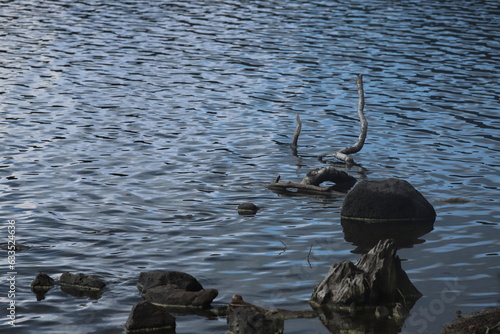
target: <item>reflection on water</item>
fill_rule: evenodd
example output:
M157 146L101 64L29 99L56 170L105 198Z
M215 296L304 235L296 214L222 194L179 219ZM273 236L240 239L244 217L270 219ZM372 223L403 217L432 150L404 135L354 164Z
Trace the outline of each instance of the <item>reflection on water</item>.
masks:
M132 304L140 300L135 284L141 270L177 270L191 273L206 287L219 289L218 303L228 303L234 293L263 308L307 309L311 291L333 262L357 259L352 250L364 248L342 227L339 214L343 198L281 197L264 187L279 174L286 180L300 180L310 170L322 166L316 157L352 144L358 136L356 74L365 74L366 114L370 125L366 145L355 158L364 170L349 170L354 177L372 179L399 177L408 181L434 204L438 215L432 232L416 237L424 242L399 250L406 272L424 296L416 303L402 332L435 332L455 317L456 308L468 313L498 305L498 179L500 151L498 10L496 2L374 1L158 1L21 1L2 2L0 38L0 131L4 142L0 150L0 217L15 220L17 242L30 248L17 252L17 328L0 325L12 332L63 333L121 333ZM40 270L57 279L63 271L97 274L108 283L100 300L75 298L55 288L49 291L41 302L26 288ZM178 333L226 333L225 319L211 321L186 314L177 318ZM328 332L317 318L285 322L285 333ZM296 157L280 142L290 142L297 111L304 123ZM250 200L262 209L254 216L238 216L236 206ZM6 301L6 257L1 258L0 300ZM432 201L460 196L474 201L461 204ZM440 295L445 288L452 292L444 302Z
M416 222L406 221L393 221L372 223L368 222L345 219L341 219L341 224L343 228L344 237L346 241L351 243L356 247L353 252L362 254L367 252L377 244L379 240L390 239L394 240L397 248L410 248L425 241L426 240L420 238L433 230L434 221L420 221Z

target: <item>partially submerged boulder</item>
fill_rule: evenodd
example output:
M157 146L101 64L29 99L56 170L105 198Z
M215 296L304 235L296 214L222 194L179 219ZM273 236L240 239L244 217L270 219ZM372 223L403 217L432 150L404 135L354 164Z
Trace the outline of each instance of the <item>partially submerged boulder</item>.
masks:
M138 287L143 298L150 302L158 305L200 308L208 308L213 300L217 297L218 291L214 289L203 289L203 286L192 276L186 273L175 271L158 271L150 273L142 272L139 277Z
M61 285L70 285L71 287L83 290L100 290L106 286L103 280L97 276L93 275L87 275L82 273L76 274L72 274L68 272L64 272L60 277L60 281Z
M87 275L82 273L76 274L72 274L68 272L64 272L60 278L61 290L75 297L87 297L91 299L99 299L102 295L102 290L106 285L104 281L97 276L93 275Z
M163 285L167 285L172 284L176 286L180 289L188 291L199 291L203 289L202 285L192 276L188 274L183 272L173 271L156 271L149 273L145 272L141 272L139 276L138 287L141 293L145 293L148 289Z
M163 333L175 333L175 326L176 328L175 318L164 308L160 306L157 306L147 301L143 301L134 305L125 326L126 333L140 333L160 331Z
M53 279L48 275L44 273L39 273L36 277L32 282L31 285L31 289L34 290L48 290L54 286L54 279Z
M36 295L37 301L41 301L41 300L45 299L45 295L54 285L55 281L48 275L44 273L39 273L36 277L32 282L31 285L31 289Z
M170 284L166 285L163 285L148 289L142 296L148 301L155 304L165 306L176 306L200 308L208 308L213 300L217 297L218 291L214 289L202 289L198 291L188 291L183 289L179 289L176 285Z
M259 209L255 204L250 202L245 202L247 203L243 203L238 206L238 214L241 215L255 215Z
M276 317L271 317L271 312L255 305L245 302L242 297L238 295L234 295L228 308L227 313L227 323L229 327L229 334L276 334L283 333L284 327L284 320Z
M422 294L415 288L402 268L400 260L396 253L395 243L390 239L381 241L355 264L349 261L345 261L332 265L325 279L314 288L311 300L313 306L327 305L336 308L376 307L382 305L393 305L400 303L408 306L411 300L416 301Z
M341 212L341 218L348 220L353 220L373 222L394 220L397 221L435 221L436 213L432 205L427 201L423 195L419 192L407 181L394 178L384 180L378 181L369 181L365 180L360 182L349 192L345 198Z

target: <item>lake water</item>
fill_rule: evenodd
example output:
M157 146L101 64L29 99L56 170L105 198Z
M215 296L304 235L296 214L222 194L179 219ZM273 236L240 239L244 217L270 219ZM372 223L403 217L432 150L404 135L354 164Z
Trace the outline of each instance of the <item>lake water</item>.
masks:
M454 319L457 309L466 314L500 305L500 191L500 8L496 1L300 1L211 1L102 1L17 1L0 1L0 136L1 243L7 243L9 220L15 220L17 242L30 248L16 252L16 327L8 325L7 313L9 281L7 251L1 251L0 270L1 331L11 333L121 333L132 306L141 299L135 285L141 271L174 270L190 273L205 287L220 290L215 304L228 303L234 293L261 307L307 310L310 294L334 262L359 259L356 246L345 240L339 216L343 198L283 197L264 187L280 174L283 181L300 181L308 171L323 165L316 157L355 143L358 134L356 74L364 74L369 133L365 147L353 157L359 165L346 171L357 178L373 180L395 177L407 180L433 204L438 214L433 230L411 247L398 251L410 279L422 293L403 328L402 333L434 333ZM108 284L99 300L71 297L56 286L39 302L28 286L40 270L56 278L66 271L100 275ZM227 333L226 318L208 320L202 316L177 314L177 333ZM317 318L285 321L285 333L329 333ZM287 145L294 133L296 112L301 115L303 126L297 157ZM250 201L262 208L256 216L238 216L237 204ZM436 200L460 196L473 201L457 205Z

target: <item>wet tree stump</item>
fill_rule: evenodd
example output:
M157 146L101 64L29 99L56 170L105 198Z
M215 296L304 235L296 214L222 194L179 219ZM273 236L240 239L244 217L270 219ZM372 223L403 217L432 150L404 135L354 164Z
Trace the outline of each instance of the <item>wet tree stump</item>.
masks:
M345 307L351 308L361 307L387 305L393 306L397 303L408 306L411 300L416 301L422 294L415 288L402 268L399 258L396 254L396 247L393 240L387 239L380 242L366 254L361 257L356 265L349 261L345 261L332 265L326 277L313 291L311 302L317 306L327 305L340 308Z

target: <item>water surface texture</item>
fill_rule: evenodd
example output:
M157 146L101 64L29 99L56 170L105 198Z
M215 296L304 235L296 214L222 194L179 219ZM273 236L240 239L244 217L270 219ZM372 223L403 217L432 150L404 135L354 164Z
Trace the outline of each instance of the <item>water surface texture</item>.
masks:
M333 263L360 258L356 246L345 240L339 213L344 198L282 197L264 187L278 175L285 181L300 181L308 171L323 165L316 156L333 152L355 142L358 135L356 74L364 74L369 133L364 149L354 157L358 165L347 171L356 178L374 180L397 176L410 182L435 206L438 215L434 228L413 246L399 250L405 271L422 294L401 332L406 333L434 333L453 319L458 308L465 314L496 306L500 303L500 210L499 206L500 128L500 9L496 1L277 1L128 1L124 0L50 1L0 1L0 191L1 243L7 243L7 220L15 220L17 242L30 248L16 252L16 328L7 324L8 282L7 251L0 251L1 332L18 333L121 333L132 306L141 299L135 285L140 271L177 270L195 275L204 287L219 289L217 304L228 303L234 293L266 309L310 310L307 299ZM108 283L100 300L74 297L55 287L39 302L28 286L40 270L56 278L66 271L100 275ZM178 333L227 333L226 320L176 314ZM329 333L317 318L286 321L285 333ZM296 112L302 117L303 129L296 157L284 143L291 142ZM249 200L262 208L256 216L238 216L236 206ZM459 196L473 201L457 205L436 200Z

